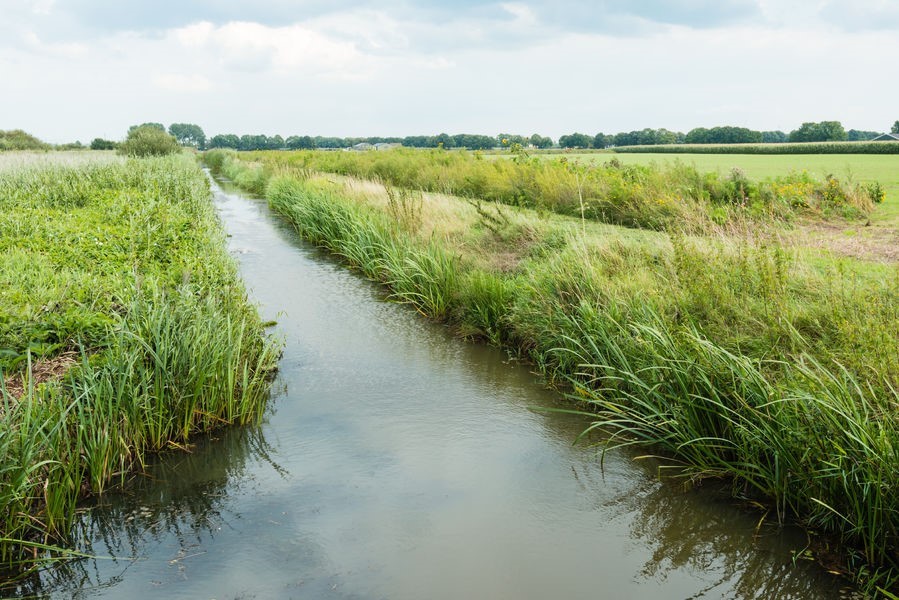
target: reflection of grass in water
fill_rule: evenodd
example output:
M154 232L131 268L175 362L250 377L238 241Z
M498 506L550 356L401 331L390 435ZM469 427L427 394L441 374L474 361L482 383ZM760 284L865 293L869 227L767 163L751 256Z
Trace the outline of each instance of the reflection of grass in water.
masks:
M505 207L502 228L469 203L437 194L424 197L418 230L405 230L390 217L389 200L318 179L279 177L267 183L268 201L291 221L304 237L333 250L375 281L403 284L401 299L415 304L421 312L507 345L531 359L553 380L573 387L573 398L598 412L600 423L626 443L638 443L678 459L691 479L730 477L734 496L768 502L775 519L796 518L815 531L840 538L847 552L844 568L864 584L895 584L896 562L899 473L894 448L899 447L899 421L896 416L899 363L896 317L899 280L888 266L823 259L816 264L769 241L738 236L684 236L617 228ZM498 247L514 250L514 260L492 261ZM240 161L231 157L224 166L240 173Z
M87 493L99 494L145 463L150 453L184 445L193 434L229 423L257 421L268 397L267 374L275 359L256 312L249 306L211 203L207 181L189 156L145 161L26 166L0 173L0 374L0 525L5 539L19 539L24 543L0 542L0 561L20 568L22 559L46 559L41 545L64 544L76 514L76 501ZM32 365L75 356L49 378L40 378Z
M81 555L60 563L54 563L18 577L14 583L1 586L2 593L17 597L65 592L81 588L100 589L115 586L120 580L120 574L132 560L145 556L167 538L182 540L196 539L203 534L214 535L222 524L222 514L227 511L229 500L227 491L243 478L248 460L261 460L283 475L283 469L271 460L272 449L264 438L260 427L250 426L226 430L214 437L195 440L190 453L168 453L149 460L144 473L133 478L126 489L114 491L96 499L76 520L70 534L71 539L79 540ZM110 569L107 561L114 561L116 566Z

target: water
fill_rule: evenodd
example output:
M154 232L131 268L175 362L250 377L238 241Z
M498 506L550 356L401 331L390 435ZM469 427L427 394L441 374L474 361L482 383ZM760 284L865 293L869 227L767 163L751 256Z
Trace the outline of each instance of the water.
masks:
M733 506L711 490L692 492L657 481L655 465L619 452L607 454L602 465L596 447L572 443L589 422L578 416L534 410L566 407L524 366L508 361L502 351L457 340L441 326L428 323L406 307L384 301L381 290L305 244L262 203L215 187L216 200L249 289L286 344L272 408L261 427L232 429L197 442L191 453L163 456L123 492L107 496L80 521L80 548L101 558L72 563L29 582L31 592L58 598L362 598L366 599L579 598L840 598L842 582L806 560L792 561L806 540L800 532L758 524L760 515Z

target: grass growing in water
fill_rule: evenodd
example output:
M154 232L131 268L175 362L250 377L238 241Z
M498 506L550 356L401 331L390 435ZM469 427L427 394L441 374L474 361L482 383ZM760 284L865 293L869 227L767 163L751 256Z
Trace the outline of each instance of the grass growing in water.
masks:
M574 400L596 413L596 427L609 433L609 445L638 443L680 463L676 475L695 482L707 477L730 478L735 496L765 503L778 519L796 519L817 533L840 539L845 551L843 569L869 590L879 586L895 590L899 563L899 501L896 497L899 437L897 381L899 370L899 274L894 265L873 265L841 260L806 261L803 254L757 239L685 236L636 231L509 208L500 218L470 202L439 195L425 195L413 227L393 213L390 195L362 185L330 183L319 178L278 177L267 182L268 201L312 241L333 249L371 278L392 286L397 298L413 303L424 314L454 323L461 331L499 342L534 361L552 381L566 384ZM242 167L238 160L223 165L232 180Z
M0 564L13 571L41 564L48 556L48 545L66 542L79 500L85 493L100 493L142 465L148 453L183 446L196 433L228 424L258 421L268 395L268 374L274 365L276 350L266 339L260 319L246 297L212 205L206 178L188 156L122 162L111 159L73 166L47 164L15 166L0 173L0 457ZM74 364L45 382L36 376L35 363L75 355Z

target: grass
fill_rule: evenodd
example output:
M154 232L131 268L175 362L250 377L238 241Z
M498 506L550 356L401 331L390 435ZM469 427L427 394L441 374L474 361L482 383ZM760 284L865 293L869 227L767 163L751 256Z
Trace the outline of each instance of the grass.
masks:
M880 182L886 191L885 201L875 209L871 216L872 220L899 225L899 157L890 155L832 154L774 155L740 154L682 154L630 153L626 154L588 153L579 154L575 152L566 155L570 160L590 164L602 164L614 158L625 164L642 166L680 162L694 167L701 172L729 173L735 168L740 168L749 178L760 179L783 177L796 172L807 172L815 179L820 180L834 174L842 180L867 183ZM537 156L553 159L559 155L539 154Z
M865 218L882 197L873 185L851 183L835 177L817 180L804 173L790 173L772 180L751 180L739 169L723 174L701 171L685 163L666 163L662 165L631 165L612 158L600 164L584 164L563 156L545 160L518 153L509 160L488 160L480 153L400 149L382 152L253 152L242 158L255 164L254 169L241 171L237 176L254 180L237 184L258 192L264 179L272 173L316 171L382 181L393 186L437 192L551 212L630 227L659 230L701 232L724 226L754 227L758 222L789 221L797 216ZM209 154L212 161L227 161L228 152L216 151Z
M781 246L766 235L692 235L621 227L540 211L429 192L405 204L378 184L296 171L276 176L260 162L246 164L233 155L213 164L234 180L251 171L271 203L309 239L336 252L369 277L389 285L398 300L413 303L421 313L450 323L464 334L501 344L535 363L549 380L569 390L573 401L596 416L595 427L606 432L609 446L636 443L675 462L669 474L694 483L710 477L729 479L735 496L768 506L775 518L796 520L818 534L841 541L845 572L867 589L895 589L899 569L899 499L892 492L899 483L899 412L899 272L894 265L824 257L812 261L803 249Z
M276 349L267 339L255 309L249 304L213 208L206 178L189 156L122 161L108 155L72 162L63 155L59 162L21 157L0 167L0 483L0 562L12 577L42 564L54 554L47 548L66 544L80 497L101 493L141 467L149 453L183 447L195 434L228 424L258 421L268 396L268 374L274 366Z

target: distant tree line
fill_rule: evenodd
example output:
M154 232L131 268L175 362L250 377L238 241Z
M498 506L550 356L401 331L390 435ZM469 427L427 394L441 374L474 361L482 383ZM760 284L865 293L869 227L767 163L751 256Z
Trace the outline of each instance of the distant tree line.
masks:
M269 136L263 134L253 135L219 134L209 139L208 148L230 148L238 150L307 149L339 149L348 148L361 144L400 144L406 147L419 148L462 148L472 150L486 150L518 144L540 148L550 148L555 145L552 138L534 134L528 137L503 133L493 136L478 134L441 134L427 136L385 137L380 136L358 137L292 136L285 138L279 135Z
M841 141L866 141L878 136L880 132L850 129L847 133L839 121L823 121L821 122L807 122L788 134L782 131L758 131L742 127L722 126L707 128L694 128L685 134L664 129L646 129L609 135L599 133L593 136L577 133L561 136L559 140L560 148L594 148L599 149L617 146L656 145L673 144L730 144ZM899 129L899 120L893 127Z

